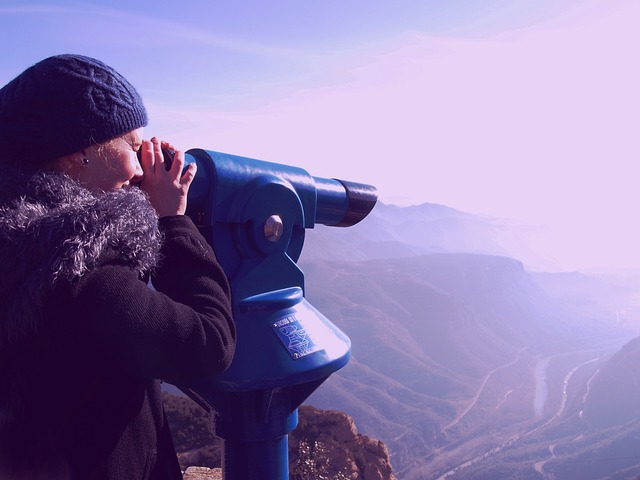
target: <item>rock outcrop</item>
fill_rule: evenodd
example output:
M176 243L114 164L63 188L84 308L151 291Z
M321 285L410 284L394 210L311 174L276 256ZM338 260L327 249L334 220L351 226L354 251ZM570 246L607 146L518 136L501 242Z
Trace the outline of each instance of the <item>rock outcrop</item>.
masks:
M186 469L182 480L223 480L221 469L213 469L206 467L199 467L193 466Z
M303 404L299 409L299 422L297 428L289 434L289 456L290 476L292 480L330 479L335 480L395 480L386 446L379 441L358 433L353 419L343 412L322 410ZM222 441L212 433L212 423L209 414L187 397L165 393L164 397L166 410L178 456L185 473L185 479L194 480L219 478L221 462L220 455Z
M320 478L329 478L339 480L395 480L386 446L381 442L358 433L353 419L343 412L322 410L304 405L299 408L299 425L289 436L290 456L290 477L294 480L302 480Z

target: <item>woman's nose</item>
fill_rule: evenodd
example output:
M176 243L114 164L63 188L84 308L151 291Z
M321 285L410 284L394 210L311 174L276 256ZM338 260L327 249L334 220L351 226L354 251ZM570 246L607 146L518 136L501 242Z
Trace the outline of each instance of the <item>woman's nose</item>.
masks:
M137 183L141 181L144 175L141 165L137 160L137 157L135 160L135 169L134 174L131 180L132 183Z

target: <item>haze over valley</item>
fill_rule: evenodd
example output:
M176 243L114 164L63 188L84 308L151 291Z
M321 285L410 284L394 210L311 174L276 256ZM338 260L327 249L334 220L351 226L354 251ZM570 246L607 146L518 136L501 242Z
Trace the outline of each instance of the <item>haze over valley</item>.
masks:
M320 408L343 410L353 417L360 431L387 443L396 477L400 479L531 478L627 478L631 471L640 473L640 456L629 454L640 438L640 374L635 374L640 356L640 318L638 280L633 271L592 273L544 271L545 261L526 242L526 237L501 222L432 204L410 207L379 204L364 222L348 229L318 227L308 232L300 264L305 274L307 299L351 337L353 359L312 395L308 402ZM578 460L586 467L574 467Z

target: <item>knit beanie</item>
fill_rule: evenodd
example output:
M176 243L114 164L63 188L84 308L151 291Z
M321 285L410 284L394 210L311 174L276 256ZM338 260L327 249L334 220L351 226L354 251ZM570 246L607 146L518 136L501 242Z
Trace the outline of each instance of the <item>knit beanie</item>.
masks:
M30 67L0 90L0 163L36 168L47 162L120 136L148 124L147 113L139 94L129 82L112 68L93 58L72 54L51 56Z

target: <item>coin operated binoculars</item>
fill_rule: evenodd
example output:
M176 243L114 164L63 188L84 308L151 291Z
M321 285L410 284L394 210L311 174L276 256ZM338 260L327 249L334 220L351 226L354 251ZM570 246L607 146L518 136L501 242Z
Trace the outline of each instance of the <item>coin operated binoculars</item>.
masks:
M237 331L236 353L230 367L221 374L178 386L202 406L216 412L215 434L224 440L222 465L225 480L285 480L289 478L288 455L288 435L297 425L297 407L334 372L343 367L349 360L351 344L349 338L309 303L304 297L304 275L296 263L301 253L306 229L318 224L333 226L351 226L363 219L373 208L377 199L375 188L368 185L311 176L304 169L193 148L186 153L186 163L197 162L198 171L190 190L187 212L213 247L231 285L233 310Z

